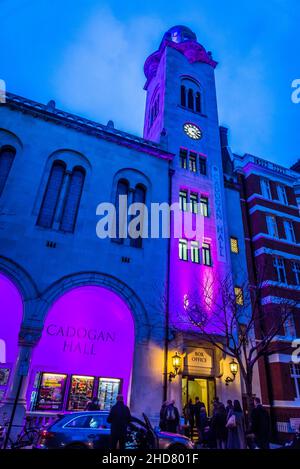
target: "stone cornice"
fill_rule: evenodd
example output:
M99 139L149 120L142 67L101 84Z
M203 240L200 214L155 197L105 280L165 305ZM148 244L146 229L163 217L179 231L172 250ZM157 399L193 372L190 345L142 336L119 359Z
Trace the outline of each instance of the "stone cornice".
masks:
M67 127L120 145L135 149L138 151L149 154L156 157L168 160L172 160L174 155L166 150L160 145L154 142L142 138L90 120L83 117L60 110L52 106L42 104L20 96L15 95L11 93L6 93L6 103L1 106L7 106L14 110L18 110L24 113L28 113L35 117L54 122L59 125L63 125Z

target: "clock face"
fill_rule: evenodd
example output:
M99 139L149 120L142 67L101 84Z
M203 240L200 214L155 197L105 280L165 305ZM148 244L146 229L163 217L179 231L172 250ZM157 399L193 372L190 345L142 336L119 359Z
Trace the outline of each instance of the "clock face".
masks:
M200 128L196 125L191 123L185 123L183 126L184 132L191 138L197 140L202 138L202 132Z

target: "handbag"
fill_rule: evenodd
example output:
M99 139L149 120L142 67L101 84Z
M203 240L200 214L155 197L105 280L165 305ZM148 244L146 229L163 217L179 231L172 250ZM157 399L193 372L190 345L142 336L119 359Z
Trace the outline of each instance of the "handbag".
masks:
M236 417L233 413L228 420L226 426L226 428L235 428L237 426L236 421Z

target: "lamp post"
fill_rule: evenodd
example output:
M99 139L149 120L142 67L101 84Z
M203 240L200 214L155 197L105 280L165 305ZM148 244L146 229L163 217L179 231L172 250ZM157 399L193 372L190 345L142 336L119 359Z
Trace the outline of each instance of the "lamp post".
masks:
M171 371L169 374L169 382L173 382L172 381L179 373L179 372L181 365L181 356L179 355L177 351L176 350L175 355L172 356L172 364L174 371Z
M228 376L225 380L225 384L228 385L235 380L235 378L238 372L238 363L233 359L229 364L230 370L233 376L233 378L232 378Z

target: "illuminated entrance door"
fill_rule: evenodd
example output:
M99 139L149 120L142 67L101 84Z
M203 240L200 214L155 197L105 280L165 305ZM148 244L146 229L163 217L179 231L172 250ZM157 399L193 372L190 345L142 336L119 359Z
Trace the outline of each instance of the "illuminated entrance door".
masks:
M213 400L215 397L215 382L213 378L183 377L182 380L182 402L183 406L188 403L191 398L194 405L195 399L197 396L205 405L208 415L212 415L213 405Z

